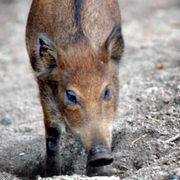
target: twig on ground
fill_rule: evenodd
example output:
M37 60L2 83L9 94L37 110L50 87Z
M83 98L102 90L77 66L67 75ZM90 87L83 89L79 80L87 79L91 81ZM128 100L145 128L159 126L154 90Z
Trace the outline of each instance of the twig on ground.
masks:
M165 141L165 143L169 143L174 141L178 139L179 137L180 139L180 134L177 134L177 135Z
M132 140L132 144L134 144L141 139L147 136L149 134L144 134L144 135L138 138L133 141Z

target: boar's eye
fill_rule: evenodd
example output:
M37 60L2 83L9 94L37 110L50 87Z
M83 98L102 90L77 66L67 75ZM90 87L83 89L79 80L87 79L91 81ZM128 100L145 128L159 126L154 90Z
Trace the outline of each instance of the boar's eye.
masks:
M77 103L77 100L76 95L73 91L67 90L66 93L67 98L70 102Z
M111 92L109 87L108 86L105 88L104 95L104 100L108 101L111 100Z

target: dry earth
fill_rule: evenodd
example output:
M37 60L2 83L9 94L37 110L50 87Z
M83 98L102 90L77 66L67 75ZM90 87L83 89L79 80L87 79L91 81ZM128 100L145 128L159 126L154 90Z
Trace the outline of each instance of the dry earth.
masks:
M106 167L104 175L115 175L110 179L139 180L180 180L180 4L179 0L119 0L122 17L122 27L126 46L126 50L121 65L121 100L118 111L118 117L115 125L113 145L112 147L115 160L112 165ZM43 161L45 152L43 119L42 112L38 97L38 90L29 63L24 43L25 25L31 2L31 0L0 0L0 107L0 180L10 180L31 179L40 178L43 172ZM73 176L55 177L52 179L89 179L83 175L85 171L86 155L83 148L73 138L71 134L66 135L68 136L63 135L61 144L62 168L62 172L67 175L78 174L82 176Z

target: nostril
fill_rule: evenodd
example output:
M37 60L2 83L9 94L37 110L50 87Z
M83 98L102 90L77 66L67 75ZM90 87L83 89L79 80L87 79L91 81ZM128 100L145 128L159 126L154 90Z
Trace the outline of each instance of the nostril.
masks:
M109 155L105 154L107 155L103 154L99 154L98 156L100 157L90 159L89 161L89 165L93 167L102 166L108 165L112 163L113 161L113 157Z
M110 154L108 149L106 148L94 148L90 150L88 158L88 164L93 167L102 166L108 165L112 163L113 162L113 158L111 154Z

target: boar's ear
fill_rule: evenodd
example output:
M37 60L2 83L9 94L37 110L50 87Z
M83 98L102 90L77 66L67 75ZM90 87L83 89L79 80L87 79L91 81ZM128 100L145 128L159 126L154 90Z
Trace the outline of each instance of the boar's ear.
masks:
M40 33L39 36L39 47L38 51L39 55L39 61L38 61L36 74L37 76L42 78L43 77L51 77L55 72L57 65L57 59L58 53L57 49L55 45L49 37L42 33Z
M113 29L109 36L105 42L104 46L105 50L108 54L109 58L116 61L117 62L119 62L123 53L124 45L124 43L123 38L121 33L121 29L120 25L116 25Z

